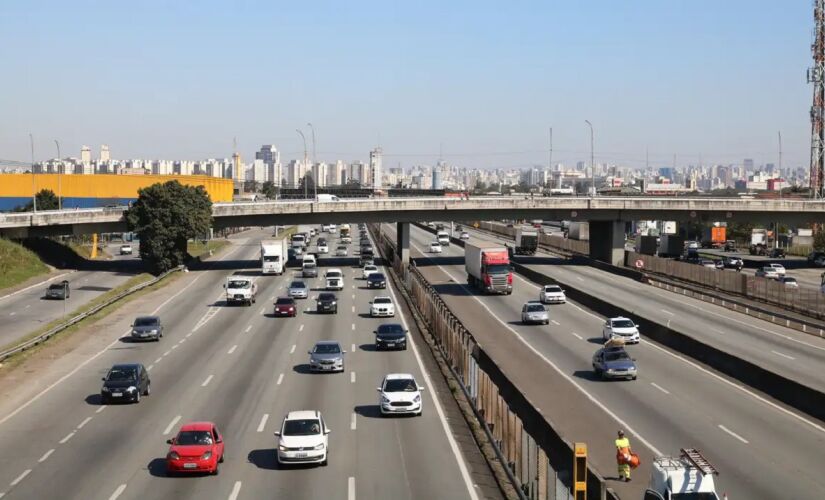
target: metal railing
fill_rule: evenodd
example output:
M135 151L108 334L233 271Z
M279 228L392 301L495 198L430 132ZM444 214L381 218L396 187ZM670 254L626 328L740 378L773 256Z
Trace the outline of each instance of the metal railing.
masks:
M14 355L25 351L42 343L70 327L91 316L103 309L134 293L157 283L169 275L184 268L184 266L179 266L161 274L154 279L138 284L91 308L78 315L73 317L35 337L3 351L0 351L0 362Z

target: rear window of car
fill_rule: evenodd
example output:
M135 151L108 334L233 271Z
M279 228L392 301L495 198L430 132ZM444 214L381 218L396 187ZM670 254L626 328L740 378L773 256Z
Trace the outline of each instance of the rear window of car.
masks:
M528 312L538 312L545 311L545 310L544 306L537 304L530 304L526 306L527 313Z
M561 288L557 286L546 286L545 288L545 292L556 293L561 292Z

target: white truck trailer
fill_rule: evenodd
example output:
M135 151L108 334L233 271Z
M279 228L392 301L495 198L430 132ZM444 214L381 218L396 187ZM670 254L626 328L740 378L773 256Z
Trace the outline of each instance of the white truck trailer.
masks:
M286 238L276 240L265 240L261 241L261 268L262 274L274 274L279 275L283 274L288 254L288 244Z

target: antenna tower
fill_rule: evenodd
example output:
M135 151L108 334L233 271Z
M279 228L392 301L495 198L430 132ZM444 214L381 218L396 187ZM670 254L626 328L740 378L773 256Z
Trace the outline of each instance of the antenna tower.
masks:
M810 179L811 197L818 198L823 198L823 180L825 180L825 123L822 122L825 118L825 0L814 0L814 15L815 25L813 42L811 46L814 63L807 71L807 82L813 84L813 101L810 113L812 126L811 146Z

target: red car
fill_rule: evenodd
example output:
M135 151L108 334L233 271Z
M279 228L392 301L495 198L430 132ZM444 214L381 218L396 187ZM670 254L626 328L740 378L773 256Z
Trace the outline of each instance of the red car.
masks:
M224 462L224 444L222 436L214 423L208 422L193 422L182 426L176 437L166 441L171 445L167 457L167 473L170 475L178 473L201 473L218 474L218 464Z
M274 316L283 316L296 317L298 309L295 299L288 297L279 297L274 304Z

